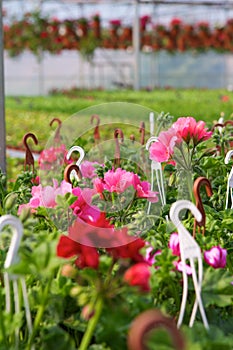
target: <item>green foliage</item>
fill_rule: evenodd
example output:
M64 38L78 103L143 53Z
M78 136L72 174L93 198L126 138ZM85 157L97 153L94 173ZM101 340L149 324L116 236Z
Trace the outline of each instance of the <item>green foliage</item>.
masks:
M98 248L99 260L98 269L88 267L80 269L74 264L81 253L73 254L68 252L68 259L57 258L57 245L61 232L66 234L67 228L72 222L70 206L77 198L71 193L56 197L57 209L39 207L34 214L23 211L20 217L24 225L24 234L19 252L19 261L8 270L9 273L25 277L33 321L33 332L31 336L25 332L25 315L22 307L19 315L6 315L3 311L0 315L0 346L4 349L14 349L14 330L18 325L21 335L20 348L28 350L33 343L39 349L52 349L55 343L58 349L74 349L111 350L126 349L126 341L129 328L134 318L143 311L152 308L157 308L176 319L179 313L182 293L182 273L176 270L175 265L179 258L173 255L168 246L170 234L177 230L168 218L170 206L177 198L178 174L174 166L166 165L164 171L167 205L162 208L153 203L151 215L146 215L148 204L146 199L131 198L127 191L119 195L105 191L103 193L108 202L102 201L103 210L108 203L112 210L108 215L117 228L127 223L131 234L139 234L148 244L139 251L145 257L149 244L155 259L148 269L150 276L150 293L143 292L137 287L127 285L124 278L126 272L137 262L130 258L116 257L104 248ZM197 232L196 239L203 252L219 245L228 251L227 264L224 269L209 267L203 261L204 271L202 294L207 316L211 326L208 334L200 322L200 314L191 330L186 326L195 300L195 293L191 278L189 276L189 286L188 301L182 329L187 340L188 349L231 349L232 342L233 310L232 290L233 262L232 251L233 213L231 209L225 210L226 179L231 166L224 165L224 156L215 153L211 156L208 148L213 146L211 142L197 147L193 156L192 180L201 175L209 178L212 184L214 194L210 199L203 190L202 195L206 216L206 227L205 236ZM28 172L20 173L10 188L5 188L6 178L0 173L0 215L8 213L16 215L20 204L29 202L35 174ZM149 342L150 349L158 348L167 350L171 347L164 332L151 335ZM128 155L122 162L124 169L141 174L133 153L126 147L122 147L123 154ZM5 228L1 244L1 268L4 273L3 264L9 243L9 228ZM106 157L105 165L97 167L96 172L101 179L113 166L113 162ZM182 218L184 226L192 233L193 219L189 213L185 213ZM161 123L170 123L170 115L162 113L158 116ZM100 196L94 195L93 204L101 206ZM82 188L87 187L92 182L74 183ZM42 109L42 100L36 100L35 108ZM4 306L3 295L3 288L1 288L0 308ZM105 136L113 135L113 130L105 130ZM108 92L99 95L93 91L97 98L107 96ZM21 108L25 108L28 100L23 100ZM83 346L86 334L88 338L87 345ZM83 136L83 144L90 145ZM53 108L48 101L47 109ZM86 92L79 93L85 97ZM55 225L59 222L59 230ZM137 151L142 152L141 146Z
M218 119L221 113L225 113L225 120L230 119L232 109L231 96L229 102L222 102L220 97L229 93L225 90L200 90L189 89L163 90L143 91L137 92L128 90L118 91L100 91L96 90L86 91L82 89L75 88L70 90L58 91L57 95L42 97L6 97L6 118L7 140L8 145L21 147L24 134L30 130L39 136L39 144L37 149L43 149L51 133L49 123L55 115L63 121L75 113L85 108L111 101L112 102L128 102L143 105L157 112L164 111L164 113L170 112L176 119L181 116L192 116L198 120L202 119L211 125L213 121ZM134 120L140 122L142 117L136 114ZM130 122L126 116L122 118L122 122ZM148 119L144 120L145 124L148 129ZM104 119L100 116L102 121Z

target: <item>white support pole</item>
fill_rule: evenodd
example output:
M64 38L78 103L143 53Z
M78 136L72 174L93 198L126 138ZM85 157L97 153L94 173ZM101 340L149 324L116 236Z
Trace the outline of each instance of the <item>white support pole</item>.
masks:
M4 90L4 57L3 52L4 54L3 34L2 13L2 0L0 0L0 168L3 173L6 174L6 145L5 124L5 109Z
M140 88L140 32L139 13L139 0L135 0L134 5L134 17L133 36L133 42L134 62L134 85L133 83L134 90L139 90Z

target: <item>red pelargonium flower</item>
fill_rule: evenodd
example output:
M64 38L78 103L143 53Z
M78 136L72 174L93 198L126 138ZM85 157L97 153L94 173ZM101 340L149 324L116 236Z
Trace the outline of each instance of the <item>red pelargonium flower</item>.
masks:
M80 268L90 267L94 269L97 269L99 265L99 255L96 249L97 248L87 246L76 242L67 236L61 235L57 247L57 256L64 258L70 258L76 256L77 256L76 260L75 261L76 266Z
M75 241L88 246L102 248L116 246L118 243L115 236L113 227L106 218L105 213L100 213L99 217L95 222L89 221L85 222L78 217L68 229L70 239L71 237Z
M222 248L219 246L214 246L216 247L212 247L209 251L205 251L204 254L204 258L207 263L208 264L216 269L219 268L224 268L226 265L227 250Z
M144 262L140 262L132 266L125 272L124 277L125 282L132 286L138 286L142 292L150 291L150 287L149 280L151 275L150 270L150 268L148 264Z
M227 95L223 95L222 97L221 95L221 101L224 102L228 102L230 99L231 98Z
M170 23L171 26L177 26L182 24L182 20L178 18L173 18Z
M109 23L110 25L114 27L118 27L121 26L121 20L117 19L112 19L114 20L110 20Z
M113 247L106 250L116 259L122 258L126 259L130 259L135 261L140 262L144 261L144 258L140 251L145 245L145 242L140 238L136 238L132 236L128 235L128 229L126 228L122 228L124 229L114 231L115 239L115 243Z

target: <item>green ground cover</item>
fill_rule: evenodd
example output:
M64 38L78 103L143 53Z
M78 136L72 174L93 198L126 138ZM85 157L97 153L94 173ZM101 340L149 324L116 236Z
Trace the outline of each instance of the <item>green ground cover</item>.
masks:
M67 91L59 92L56 94L44 97L6 97L6 122L7 146L22 147L22 139L25 133L32 132L36 134L39 140L39 145L34 149L42 150L51 135L52 130L49 126L49 122L55 117L59 118L63 121L74 114L86 108L104 103L115 102L127 102L137 104L152 109L157 112L168 112L176 118L183 116L193 116L196 120L203 119L210 127L214 120L218 120L221 113L224 113L226 120L231 119L233 111L233 97L232 93L225 90L170 89L166 90L140 91L123 90L115 91L91 91L74 89ZM128 122L129 120L126 115L121 121L117 117L117 122ZM142 120L141 115L136 115L134 121L138 121L138 123ZM149 128L148 120L145 119L146 127Z
M233 112L233 96L226 90L199 90L165 90L143 91L138 92L130 91L89 91L75 90L67 93L44 97L6 97L6 116L7 138L7 144L13 146L20 146L24 133L30 131L36 133L40 139L41 147L45 143L49 136L51 131L47 124L52 118L57 117L63 120L85 108L96 105L109 102L126 102L138 104L152 109L158 112L168 112L176 117L192 115L195 119L201 119L209 123L219 118L220 113L223 112L228 120ZM228 101L224 101L224 97L228 97Z

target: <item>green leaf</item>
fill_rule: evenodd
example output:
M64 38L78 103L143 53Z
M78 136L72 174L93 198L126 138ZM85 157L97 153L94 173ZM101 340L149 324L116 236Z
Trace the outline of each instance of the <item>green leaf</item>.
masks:
M214 269L210 266L205 272L204 278L202 286L202 293L205 306L214 305L221 307L226 307L224 306L232 305L233 295L233 287L231 283L233 279L229 272L222 269Z
M43 332L42 337L42 345L43 350L49 350L54 349L54 345L56 349L57 350L67 350L67 349L71 350L75 350L76 348L74 343L71 339L68 333L61 329L60 327L56 326L46 328Z

